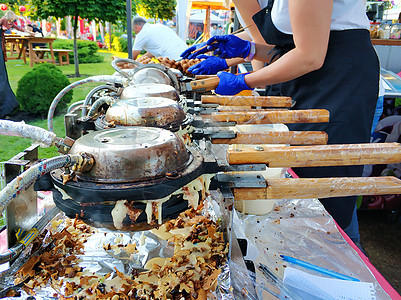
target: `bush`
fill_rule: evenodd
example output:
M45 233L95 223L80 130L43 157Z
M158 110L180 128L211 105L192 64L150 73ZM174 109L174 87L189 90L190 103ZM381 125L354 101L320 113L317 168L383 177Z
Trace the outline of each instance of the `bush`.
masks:
M124 36L112 35L112 42L111 49L112 51L121 52L127 52L128 48L127 43L127 38L123 37ZM109 35L106 35L105 38L105 43L108 48L109 46Z
M97 53L99 48L98 44L94 41L82 40L77 40L78 55L79 63L99 63L103 62L104 58ZM73 40L67 39L57 39L53 44L53 49L68 49L73 50ZM70 61L74 61L73 52L70 52L69 55Z
M20 104L23 111L42 116L46 116L50 106L55 96L64 88L70 84L68 79L59 68L51 64L44 63L36 67L22 77L18 83L18 86L16 96ZM57 112L65 111L68 103L72 100L73 92L71 91L63 96L63 97L57 106Z

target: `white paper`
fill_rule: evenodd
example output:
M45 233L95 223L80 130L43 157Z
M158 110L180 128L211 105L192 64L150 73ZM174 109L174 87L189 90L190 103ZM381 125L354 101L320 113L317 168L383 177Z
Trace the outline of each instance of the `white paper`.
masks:
M299 291L305 300L318 299L322 299L327 300L331 299L350 300L363 300L376 299L373 283L352 281L316 276L288 266L285 270L283 280L285 284Z

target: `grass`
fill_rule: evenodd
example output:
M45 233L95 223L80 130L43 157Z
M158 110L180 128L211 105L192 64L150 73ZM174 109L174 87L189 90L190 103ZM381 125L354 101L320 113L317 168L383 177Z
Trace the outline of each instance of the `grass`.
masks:
M11 136L0 135L0 162L8 160L32 145L33 141L27 139ZM104 63L88 64L79 64L79 71L81 75L89 76L102 75L110 75L114 73L114 70L111 66L112 56L127 57L127 53L113 53L105 51L98 51L104 58ZM16 95L19 80L28 72L33 69L29 65L29 59L25 65L23 60L10 60L6 62L8 76L11 88ZM74 88L74 93L72 103L84 99L88 92L96 86L103 83L89 83ZM63 114L55 117L53 121L54 125L54 131L58 137L64 137L65 135ZM39 148L39 158L48 158L58 155L57 151L55 147L49 148ZM75 74L75 67L73 63L70 65L58 66L66 76ZM26 122L28 124L41 127L47 129L47 119L40 119L38 120ZM70 77L69 78L70 83L83 79L83 77L78 78Z

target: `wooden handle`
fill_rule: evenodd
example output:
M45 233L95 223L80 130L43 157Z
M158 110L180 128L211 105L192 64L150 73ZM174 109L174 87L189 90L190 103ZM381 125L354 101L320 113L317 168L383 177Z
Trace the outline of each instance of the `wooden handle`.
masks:
M226 122L235 122L238 124L268 124L291 123L312 123L329 122L329 111L322 109L311 109L307 110L275 110L269 111L247 112L217 112L203 117L210 118L215 121Z
M198 90L203 91L207 91L215 89L218 85L219 82L219 78L217 77L211 77L213 78L208 78L200 80L195 80L190 82L191 90L195 91Z
M235 200L277 199L294 199L323 198L338 197L358 195L371 195L394 194L401 194L401 180L395 177L355 177L333 178L293 178L267 179L267 188L235 188L233 192Z
M214 144L277 144L300 145L323 145L327 144L328 137L326 133L321 131L282 131L258 132L256 129L251 132L236 132L236 137L232 139L213 139L212 142Z
M335 145L313 146L282 146L250 148L234 149L227 150L227 161L231 164L257 164L264 163L271 167L303 167L326 166L358 165L399 163L401 160L401 144L395 143L379 143L375 144L357 144Z
M257 96L225 96L207 95L203 95L201 98L202 103L216 103L220 105L227 106L251 106L272 107L291 107L293 103L291 97Z
M195 75L195 80L198 80L211 78L215 78L218 76L216 75Z

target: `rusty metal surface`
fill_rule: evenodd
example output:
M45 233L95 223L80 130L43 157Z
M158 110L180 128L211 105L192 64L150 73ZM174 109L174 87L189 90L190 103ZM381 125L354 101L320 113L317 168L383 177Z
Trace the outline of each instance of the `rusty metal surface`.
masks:
M105 118L107 122L117 125L130 126L147 126L162 127L171 124L180 124L185 120L186 116L181 106L175 101L167 98L159 97L142 97L140 98L136 98L121 100L112 105L107 111Z
M95 163L92 169L87 173L77 173L78 176L84 180L102 183L130 182L154 178L179 171L186 167L190 161L191 156L182 141L173 133L164 129L148 127L125 127L98 131L87 134L77 140L69 153L74 154L85 152L93 155Z

